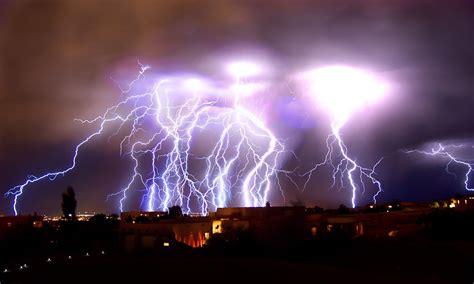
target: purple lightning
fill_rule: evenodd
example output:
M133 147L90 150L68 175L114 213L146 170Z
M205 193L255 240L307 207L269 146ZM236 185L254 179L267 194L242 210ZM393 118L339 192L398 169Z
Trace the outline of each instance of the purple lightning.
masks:
M335 186L338 182L341 188L345 188L345 182L348 181L351 189L351 204L354 209L357 203L356 197L357 191L361 188L363 194L366 189L365 180L369 181L376 187L377 191L373 196L373 202L377 203L377 196L383 191L381 182L376 177L376 168L381 162L383 158L377 161L374 166L370 168L362 166L353 158L348 154L348 149L343 140L341 130L352 114L362 108L379 100L384 93L385 87L383 83L377 80L370 74L361 70L344 66L330 66L317 69L305 74L305 79L310 81L309 93L311 98L315 100L316 104L328 112L332 118L331 127L331 133L326 140L327 152L323 161L317 164L303 175L307 179L303 189L306 187L314 172L321 167L328 165L332 168L332 183L331 188Z
M53 180L70 172L77 166L77 158L82 147L104 133L106 128L117 128L112 136L117 136L126 131L119 145L119 150L122 155L130 157L133 167L128 183L120 190L109 195L107 199L118 198L120 212L124 210L129 196L132 190L142 192L141 205L147 211L164 210L173 205L180 205L185 213L207 214L209 210L227 206L232 200L237 199L244 206L263 206L268 199L272 188L277 187L282 194L278 174L288 175L290 172L279 169L282 157L286 152L284 145L265 124L263 119L258 116L247 106L253 94L259 91L260 84L247 84L245 79L261 72L259 65L246 62L238 62L229 66L229 72L236 81L229 87L217 87L212 82L193 77L178 76L162 78L146 91L133 95L135 85L142 82L149 67L141 64L138 76L125 89L121 88L123 100L106 110L102 115L90 120L77 120L83 124L98 125L97 130L88 136L76 146L70 167L63 170L38 176L29 176L25 182L10 189L5 195L14 197L13 210L17 216L19 200L29 185L46 179ZM203 135L205 134L208 152L198 153L194 149Z
M473 171L474 165L474 160L472 159L465 158L465 153L459 153L463 150L469 149L468 150L472 151L473 147L465 144L449 144L445 145L441 143L437 143L436 146L431 147L431 149L427 150L421 150L417 149L411 150L405 150L404 152L408 154L413 154L413 153L426 155L438 158L448 160L445 167L446 173L456 176L450 169L453 164L465 168L464 177L463 181L464 187L467 191L474 191L474 188L470 186L470 176Z

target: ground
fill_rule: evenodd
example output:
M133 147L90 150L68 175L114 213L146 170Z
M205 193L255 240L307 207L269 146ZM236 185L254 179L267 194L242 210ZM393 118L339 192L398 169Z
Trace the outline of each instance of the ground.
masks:
M283 283L308 283L454 283L472 283L474 279L474 243L442 243L398 243L371 244L369 248L362 244L342 243L334 249L311 247L303 257L300 253L283 256L244 255L234 256L212 255L194 252L175 255L137 254L129 255L125 254L92 252L87 256L75 253L70 260L67 255L55 255L49 263L43 258L31 259L28 268L1 274L4 283L162 283L163 281L181 283Z

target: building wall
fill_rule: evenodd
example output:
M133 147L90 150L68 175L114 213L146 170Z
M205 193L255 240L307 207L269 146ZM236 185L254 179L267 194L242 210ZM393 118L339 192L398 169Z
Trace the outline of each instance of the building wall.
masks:
M185 244L194 248L198 247L202 247L210 236L212 229L211 227L212 223L208 220L203 221L202 219L194 220L196 218L186 218L179 220L162 220L156 223L131 223L121 222L119 231L121 236L122 246L127 251L134 251L144 249L158 249L164 246L173 246L173 243L180 242Z

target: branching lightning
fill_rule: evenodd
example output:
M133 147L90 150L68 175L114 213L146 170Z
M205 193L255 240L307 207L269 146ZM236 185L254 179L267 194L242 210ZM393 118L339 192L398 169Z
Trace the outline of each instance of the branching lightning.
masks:
M356 206L356 196L358 190L362 189L362 195L366 189L364 180L367 180L377 187L377 191L373 196L373 203L377 202L376 197L383 191L381 182L376 177L376 169L383 159L383 157L377 161L372 168L363 167L356 162L357 161L349 156L347 147L344 142L341 136L341 125L334 123L331 126L332 133L326 138L326 145L328 150L323 161L317 164L302 176L306 176L305 189L314 172L323 166L329 165L332 169L332 180L331 188L332 188L339 184L340 188L345 188L345 180L349 181L351 192L351 204L353 208Z
M471 186L470 177L473 171L474 167L474 160L472 159L465 158L465 153L459 153L459 150L466 150L466 148L472 151L472 146L468 146L464 144L449 144L445 145L441 143L437 143L436 147L433 147L427 151L418 149L410 150L403 151L408 154L413 154L413 153L426 155L435 157L447 160L446 164L445 169L448 174L453 175L457 177L455 173L450 170L450 166L456 165L464 168L464 176L463 180L464 188L468 191L474 191L474 187Z
M332 180L331 189L337 185L344 189L345 184L348 180L351 193L351 204L353 208L357 205L356 195L358 191L365 192L366 188L365 182L369 181L376 187L377 191L373 196L373 202L377 203L377 196L383 191L381 182L376 177L376 169L383 159L379 159L372 168L361 166L357 161L349 155L347 147L342 137L341 130L348 120L351 114L360 108L369 103L376 101L380 96L383 90L383 86L374 80L370 75L357 69L343 66L331 66L314 70L306 75L311 81L310 93L312 97L316 99L318 104L328 111L332 119L331 126L331 131L326 140L327 151L324 160L302 175L307 178L303 190L307 187L309 181L316 170L323 166L329 165L332 169Z
M283 143L265 125L264 121L247 107L242 96L252 92L252 88L245 88L245 78L258 72L258 66L247 63L238 63L231 66L229 70L236 79L234 84L228 88L221 88L217 91L209 87L200 79L185 77L171 77L160 80L147 90L138 94L132 94L136 84L145 78L145 74L149 67L141 64L139 74L122 92L122 100L117 104L107 109L102 115L90 120L77 120L83 124L98 125L97 130L80 142L75 148L70 166L60 171L47 173L40 176L29 176L25 182L10 189L5 195L13 197L13 210L17 216L19 201L28 186L46 179L53 180L68 173L76 168L79 154L83 147L111 129L115 131L110 138L121 137L119 146L120 154L130 158L133 165L128 181L123 188L109 195L107 199L118 198L120 212L131 206L129 200L131 192L142 192L141 205L147 211L165 210L174 205L180 205L185 213L207 214L209 210L227 206L234 199L243 206L264 206L273 187L279 187L278 174L287 172L279 169L282 156L286 151ZM203 154L192 150L200 144L206 143L206 150L210 150ZM206 137L205 142L199 139L202 135ZM217 132L217 138L212 137Z

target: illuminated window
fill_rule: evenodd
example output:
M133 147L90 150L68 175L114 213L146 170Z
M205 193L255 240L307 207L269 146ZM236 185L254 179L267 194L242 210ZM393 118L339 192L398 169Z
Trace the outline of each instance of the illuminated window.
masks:
M213 220L212 227L212 233L214 234L218 233L222 233L222 221L218 220L214 221Z
M330 232L331 232L333 225L327 225L327 231Z
M209 232L205 232L205 238L207 241L210 237L210 236Z
M169 247L170 246L169 242L164 242L163 245L165 247Z
M317 227L312 227L311 230L311 234L312 236L316 236L317 234Z
M396 237L399 231L397 230L392 230L394 231L390 231L388 234L389 237Z
M364 233L364 226L362 222L359 222L356 226L356 234L359 235L363 235Z

